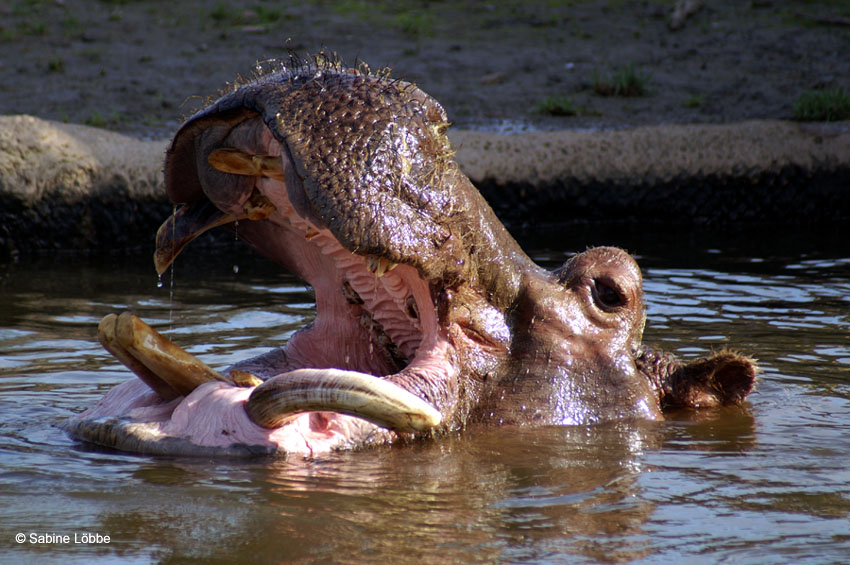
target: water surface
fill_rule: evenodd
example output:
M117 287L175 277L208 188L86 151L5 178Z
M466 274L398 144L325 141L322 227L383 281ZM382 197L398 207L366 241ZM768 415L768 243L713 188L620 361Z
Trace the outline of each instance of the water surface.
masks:
M0 267L0 559L3 563L91 561L153 562L185 559L365 562L634 562L840 563L850 552L850 252L841 243L771 234L761 241L734 237L705 241L659 236L595 242L620 244L637 254L644 271L649 323L645 340L690 358L727 346L758 356L765 373L746 407L677 413L664 423L622 423L591 427L477 428L435 442L331 455L318 460L289 459L225 460L146 457L99 449L70 440L57 426L129 376L97 346L94 328L104 314L129 308L214 367L222 367L283 341L314 316L311 290L272 265L250 257L237 246L221 250L198 250L179 261L173 283L167 274L159 288L147 254L93 257L60 255ZM534 257L553 266L565 258L559 245L535 243ZM30 543L30 534L70 535L71 542ZM109 543L73 543L85 533L109 536Z

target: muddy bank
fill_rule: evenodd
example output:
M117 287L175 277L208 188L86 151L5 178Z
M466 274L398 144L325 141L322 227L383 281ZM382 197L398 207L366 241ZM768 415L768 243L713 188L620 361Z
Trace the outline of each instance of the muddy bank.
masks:
M10 0L0 10L0 115L33 115L53 122L1 122L0 253L50 248L78 249L149 245L155 229L171 209L159 189L163 141L146 145L110 134L115 131L139 139L166 139L196 108L239 76L250 77L256 61L327 50L337 52L344 61L391 67L394 75L414 82L444 105L452 122L459 160L500 214L513 225L558 221L689 223L720 226L746 222L822 221L834 224L848 217L847 142L841 127L820 129L780 122L792 118L794 99L807 90L850 86L850 2L814 0L803 3L720 0L707 3L674 27L672 0L622 1L388 2L313 0L291 4L221 0L214 3L190 0L165 6L153 1L59 0ZM608 96L597 86L621 69L633 69L643 83L641 96ZM531 132L511 139L460 130ZM96 125L98 132L56 122ZM542 111L546 101L557 101L555 112Z
M790 119L795 98L807 89L850 87L850 28L850 2L830 0L800 2L717 0L707 2L672 30L673 0L578 0L567 2L524 0L450 2L323 0L283 3L252 0L182 1L166 5L149 0L9 0L0 6L0 115L28 114L59 121L83 123L151 139L172 135L181 121L237 76L250 76L256 61L326 50L336 52L347 62L365 61L375 68L391 66L393 75L415 83L443 104L456 127L467 129L618 129L666 123L732 123L756 119ZM626 67L644 80L642 96L603 96L593 84ZM540 111L541 103L551 98L571 101L573 110L555 115Z
M28 116L0 116L0 258L47 249L76 250L137 247L143 242L148 245L156 228L172 209L164 194L162 168L164 144L160 142L142 142L120 134L86 126L51 122Z
M630 130L593 132L564 131L505 135L458 131L452 138L459 150L456 158L506 224L516 226L566 222L621 222L725 228L742 224L836 224L850 219L850 123L808 124L780 121L750 121L723 125L700 124L638 127Z
M654 126L618 131L588 132L564 131L509 135L460 130L449 131L460 165L511 228L548 223L625 222L722 227L743 224L819 223L833 226L850 218L850 124L801 124L777 121L755 121L724 125ZM153 234L172 209L162 186L162 163L166 142L141 140L96 128L58 123L27 116L0 116L0 257L49 249L153 248Z

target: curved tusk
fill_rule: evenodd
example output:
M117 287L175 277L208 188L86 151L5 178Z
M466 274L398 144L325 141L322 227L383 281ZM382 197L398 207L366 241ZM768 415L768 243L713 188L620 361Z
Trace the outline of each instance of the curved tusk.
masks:
M159 378L180 394L186 396L203 383L214 381L230 382L230 381L184 350L167 339L130 312L123 312L117 319L115 334L120 345L131 355Z
M402 432L422 431L437 426L441 420L441 414L433 406L406 390L386 380L363 373L333 369L300 369L269 379L254 390L245 405L246 412L253 421L262 427L271 428L282 426L293 413L312 411L331 411L359 417L382 427Z
M116 331L117 322L119 317L113 313L104 317L98 325L98 338L102 346L146 384L162 398L167 401L176 398L181 395L125 349L117 340Z

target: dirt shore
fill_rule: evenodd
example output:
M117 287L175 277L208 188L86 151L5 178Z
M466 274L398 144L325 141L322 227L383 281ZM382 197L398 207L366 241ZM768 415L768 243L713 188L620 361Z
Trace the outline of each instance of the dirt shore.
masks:
M266 2L167 2L121 0L14 0L0 9L0 115L34 115L52 122L20 116L0 120L0 261L35 250L120 248L144 244L172 209L161 189L161 155L166 142L182 121L238 76L251 77L256 60L332 50L350 64L360 61L393 68L393 75L413 81L443 103L454 125L450 133L460 164L509 226L578 225L597 223L727 230L749 225L817 226L829 231L850 219L850 123L812 124L791 122L794 98L808 89L850 87L850 2L711 2L687 18L679 29L671 29L672 1L551 3L540 0L494 3L316 1L290 4ZM628 69L646 91L639 97L604 96L599 87L616 70ZM572 115L554 115L539 110L547 98L572 109Z
M545 2L541 0L498 2L414 2L312 1L293 3L261 1L174 2L118 0L13 0L0 10L0 114L30 114L55 120L88 124L147 138L169 137L181 120L238 75L249 76L256 61L305 52L336 51L346 62L365 61L374 67L390 66L394 75L413 81L443 103L456 127L502 131L533 129L615 129L667 123L725 123L753 119L786 119L792 117L793 99L807 89L850 85L850 1L712 1L688 18L679 30L669 29L674 1ZM593 87L618 69L631 68L647 88L644 96L601 96ZM567 98L577 115L555 116L540 112L539 105L549 97Z

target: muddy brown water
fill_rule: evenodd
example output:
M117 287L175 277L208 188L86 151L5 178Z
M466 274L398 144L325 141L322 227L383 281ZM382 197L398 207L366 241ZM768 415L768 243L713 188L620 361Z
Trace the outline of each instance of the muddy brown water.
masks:
M240 246L192 251L178 262L173 287L168 273L159 288L146 254L111 256L59 255L0 267L0 562L181 562L187 560L301 562L535 562L840 563L850 554L850 253L843 238L776 230L708 238L684 234L553 234L531 244L534 257L553 266L564 259L563 247L583 248L586 243L618 243L636 254L644 271L649 323L645 339L689 358L728 345L756 355L765 369L758 388L744 408L678 413L661 424L623 423L589 427L474 428L436 442L331 455L317 460L288 459L222 460L138 456L94 448L69 439L57 426L129 376L96 345L95 326L104 314L129 307L212 366L223 366L284 340L314 315L311 291L275 266L244 253Z

